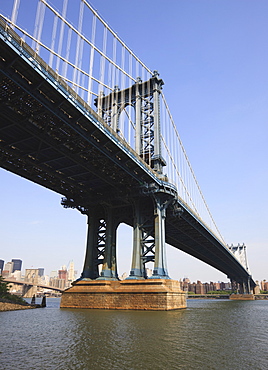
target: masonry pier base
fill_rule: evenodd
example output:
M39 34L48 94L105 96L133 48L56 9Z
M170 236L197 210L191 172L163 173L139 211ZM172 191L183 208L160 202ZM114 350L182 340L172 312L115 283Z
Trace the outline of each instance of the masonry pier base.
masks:
M64 291L61 300L60 308L75 308L132 310L156 310L160 311L171 310L186 308L186 294L180 289L180 285L178 281L169 279L145 279L143 280L126 280L122 281L102 280L81 280L74 283L72 287Z
M234 300L255 300L255 295L253 294L231 294L229 298L229 299Z

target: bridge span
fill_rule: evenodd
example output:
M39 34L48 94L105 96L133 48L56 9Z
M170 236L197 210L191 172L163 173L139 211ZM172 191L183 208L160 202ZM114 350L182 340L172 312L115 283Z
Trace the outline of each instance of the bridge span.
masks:
M133 256L130 277L134 279L146 278L145 266L147 262L154 262L153 278L169 278L165 253L165 242L203 261L224 273L245 292L251 292L255 285L246 265L242 265L226 244L211 229L191 204L186 202L178 188L163 171L166 161L161 152L160 127L158 108L163 82L155 71L148 81L143 82L138 79L132 86L120 92L116 89L105 97L100 94L95 101L97 113L28 45L14 31L2 18L0 24L0 166L5 169L58 193L63 196L62 206L77 209L88 216L89 225L85 263L81 279L117 279L116 254L116 229L120 223L125 223L133 227ZM134 150L120 134L112 117L120 114L120 104L125 106L126 95L135 107L136 117L136 145ZM149 130L145 123L139 127L139 117L146 109L140 102L149 98L153 100L149 105L151 112L148 121L151 125ZM149 131L153 133L153 142L151 151L142 143ZM104 119L110 113L110 122ZM100 274L98 265L103 265ZM114 110L115 104L118 108L118 112Z
M37 291L37 288L40 288L47 289L62 293L65 290L63 289L47 285L40 283L35 284L35 283L28 281L12 279L13 278L6 278L3 280L7 283L13 284L16 285L20 285L24 288L22 293L23 297L28 298L34 297L32 296L35 295Z

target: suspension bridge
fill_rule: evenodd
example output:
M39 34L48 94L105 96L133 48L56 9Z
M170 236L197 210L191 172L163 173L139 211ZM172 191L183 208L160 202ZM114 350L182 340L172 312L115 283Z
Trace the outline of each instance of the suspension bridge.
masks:
M131 50L86 0L74 1L62 0L60 10L58 1L34 0L35 8L25 1L14 0L1 5L0 32L0 66L1 70L0 115L0 166L5 169L63 195L62 206L77 209L88 216L88 232L85 261L80 280L117 280L116 247L116 230L120 223L125 223L133 228L133 254L129 279L135 280L146 279L146 263L154 262L153 279L169 279L165 250L165 242L203 261L226 274L242 293L251 293L255 285L248 268L244 245L235 247L226 245L216 225L196 179L163 92L164 82L157 71L151 71Z

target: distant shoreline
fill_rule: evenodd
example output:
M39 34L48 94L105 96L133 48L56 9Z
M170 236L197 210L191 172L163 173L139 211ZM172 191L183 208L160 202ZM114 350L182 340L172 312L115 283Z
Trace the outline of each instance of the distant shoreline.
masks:
M212 294L189 294L187 297L187 299L229 299L229 296L231 295L225 294L227 295L220 294L222 295ZM268 294L255 294L255 300L268 300Z

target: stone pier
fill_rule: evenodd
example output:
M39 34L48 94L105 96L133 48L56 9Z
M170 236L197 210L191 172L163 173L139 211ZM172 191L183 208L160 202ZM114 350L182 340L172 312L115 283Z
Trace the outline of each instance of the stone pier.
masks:
M231 300L255 300L255 298L254 294L231 294L229 298Z
M178 281L169 279L151 279L135 280L114 281L110 280L81 280L74 283L72 287L64 291L61 300L61 308L77 308L100 309L135 310L172 310L186 308L186 294L180 289L180 285Z

